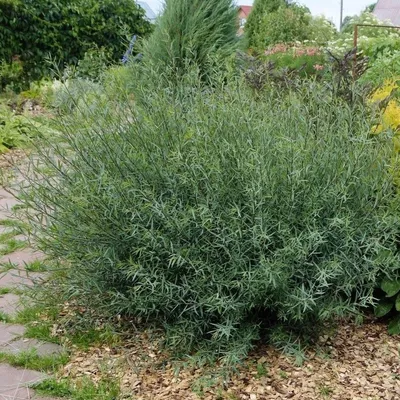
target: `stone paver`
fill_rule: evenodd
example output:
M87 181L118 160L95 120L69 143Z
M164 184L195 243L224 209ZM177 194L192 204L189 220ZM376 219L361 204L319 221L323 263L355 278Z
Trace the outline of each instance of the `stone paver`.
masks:
M37 260L42 260L46 257L43 253L27 248L25 249L16 251L10 254L0 257L0 264L9 263L15 264L23 268L25 265Z
M15 340L19 337L25 333L25 327L21 325L15 325L0 323L0 346L5 345Z
M0 201L0 209L7 210L7 211L13 209L11 208L17 205L20 205L21 203L19 200L13 197L8 197L10 198L1 198Z
M13 194L7 191L3 188L0 188L0 199L13 199L16 197Z
M20 241L29 242L29 238L28 236L23 234L19 234L19 235L14 236L14 239Z
M5 364L0 364L0 400L32 400L34 393L28 386L38 383L46 379L46 375L35 371L19 369L13 367Z
M44 277L46 275L39 273L29 273L25 271L13 269L0 274L0 288L17 288L22 289L27 286L29 287L33 286L36 282L40 282Z
M4 226L0 226L0 234L3 234L12 232L15 229L12 227Z
M25 339L24 338L11 341L6 343L0 346L0 352L12 354L16 354L32 350L36 350L37 355L42 356L40 357L47 356L58 355L64 353L65 351L62 346L56 344L39 341L35 339Z
M0 296L0 312L1 312L11 317L14 317L17 313L20 307L20 297L12 293L10 293Z
M37 396L30 386L43 380L48 377L40 372L15 368L6 364L0 364L0 400L60 400L54 398ZM43 253L28 249L19 250L7 255L0 257L0 265L6 266L10 263L16 267L0 274L0 288L10 288L30 286L46 277L46 274L36 273L28 273L25 269L26 265L45 258ZM65 351L62 346L51 343L42 342L35 339L22 338L25 332L25 326L0 323L0 352L14 354L35 349L39 356L59 355ZM12 219L12 208L20 203L13 195L0 187L0 219ZM20 306L20 297L12 293L0 295L0 312L12 317L15 316ZM0 225L0 234L12 232L14 228ZM20 176L16 180L18 186L26 186L26 179ZM14 237L17 241L30 241L27 236L21 234Z

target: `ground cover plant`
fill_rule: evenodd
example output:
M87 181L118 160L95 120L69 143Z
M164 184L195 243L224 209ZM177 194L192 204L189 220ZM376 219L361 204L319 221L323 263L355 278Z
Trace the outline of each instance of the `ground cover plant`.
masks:
M67 279L63 284L64 296L107 317L139 318L166 328L166 342L182 352L190 352L196 349L209 350L229 363L239 360L267 328L276 340L309 333L334 317L357 314L359 309L374 304L374 290L386 276L396 280L399 275L396 239L399 226L394 215L393 184L386 163L391 153L391 140L384 134L370 137L371 115L361 102L351 103L334 95L327 85L306 80L294 89L282 92L268 86L255 94L242 79L217 75L210 86L205 86L198 69L167 88L155 70L153 81L163 83L150 89L134 78L134 105L130 92L115 97L119 102L105 101L79 104L73 117L65 116L60 126L66 143L45 147L52 150L43 153L43 160L51 172L32 182L33 190L26 200L33 210L40 246L55 258L65 260Z

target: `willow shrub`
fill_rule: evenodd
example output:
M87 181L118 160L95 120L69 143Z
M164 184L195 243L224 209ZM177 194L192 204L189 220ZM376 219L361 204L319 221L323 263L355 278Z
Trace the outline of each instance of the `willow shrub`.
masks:
M136 89L135 95L117 96L118 104L100 97L95 106L79 103L77 113L60 120L66 143L43 147L42 161L48 168L39 168L27 201L33 209L41 248L68 266L64 292L81 305L106 316L136 317L165 327L167 342L183 351L190 351L206 344L231 363L244 354L265 325L301 331L305 327L314 329L332 318L354 312L373 303L373 291L385 276L397 276L399 261L396 248L397 222L391 217L392 187L384 161L391 145L384 135L371 138L368 112L360 105L351 106L333 96L317 83L307 82L296 92L280 94L269 88L256 96L240 80L216 82L206 90L193 77L176 87L141 91Z

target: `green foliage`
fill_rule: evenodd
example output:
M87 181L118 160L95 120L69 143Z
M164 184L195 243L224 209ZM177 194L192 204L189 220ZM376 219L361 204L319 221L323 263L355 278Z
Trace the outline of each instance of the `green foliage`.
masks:
M364 12L372 13L373 12L375 7L377 4L377 2L373 2L375 3L372 3L368 6L365 8Z
M89 50L85 53L83 58L79 60L77 66L71 71L71 75L75 78L87 79L95 82L100 80L103 74L111 64L111 56L105 48L99 48L95 47L95 48Z
M36 392L44 396L55 396L58 398L67 398L70 400L90 400L94 399L105 400L114 400L118 397L120 390L118 380L114 379L103 379L95 384L89 378L82 378L73 383L65 379L57 380L53 379L49 379L35 385L34 388Z
M308 8L294 4L287 5L281 4L278 8L272 7L263 10L264 14L256 14L250 22L245 25L250 47L257 50L263 50L272 45L279 43L290 43L307 41L311 41L316 45L324 45L333 39L336 34L336 30L333 25L325 17L312 17ZM250 18L256 10L253 10L249 17Z
M14 366L34 370L53 373L57 371L60 366L64 365L68 362L69 358L67 354L63 353L55 355L45 356L39 356L36 350L32 348L32 350L21 352L17 354L13 354L5 353L0 352L0 362L10 364Z
M373 60L374 60L385 51L391 50L392 51L400 49L399 41L400 37L399 30L385 27L380 28L372 27L359 27L359 32L358 49ZM336 54L343 54L353 48L354 44L353 36L355 24L380 25L392 25L390 21L382 21L377 19L373 14L367 12L349 20L347 24L344 27L338 38L330 42L328 47L330 51Z
M323 16L316 16L311 18L309 24L309 28L310 32L308 33L309 39L320 45L325 45L336 37L338 33L333 23L327 19Z
M27 193L27 204L34 212L31 221L39 232L38 243L48 254L65 261L67 278L61 287L67 298L106 317L138 317L166 327L166 342L184 353L204 345L227 363L234 363L244 356L259 333L261 324L289 328L297 334L307 329L315 332L318 326L331 318L352 312L374 302L374 289L383 276L393 276L398 267L397 242L398 224L390 208L394 193L385 162L391 151L391 143L382 136L371 138L369 134L371 123L368 111L359 103L352 105L334 97L326 87L315 82L300 83L298 89L283 93L267 87L255 97L242 80L217 79L205 89L199 78L188 75L182 83L169 88L159 83L157 70L153 75L154 88L143 90L135 76L134 108L130 94L122 94L87 111L84 104L79 105L71 119L67 114L61 122L65 145L42 145L42 161L53 173L32 183L32 192Z
M26 145L30 140L38 135L37 126L35 128L34 122L31 122L22 116L16 115L5 106L0 105L0 152L3 152L9 149Z
M143 51L146 68L156 68L161 75L170 72L169 79L184 74L189 66L196 65L204 76L208 75L212 63L223 64L225 59L235 52L237 40L237 10L231 0L166 0L164 12L159 19L155 30L149 39L144 45Z
M85 79L77 78L68 79L65 83L57 81L54 82L51 98L51 107L55 108L61 113L70 113L77 107L78 103L82 106L91 104L94 101L98 102L101 98L97 95L100 90L100 85L96 82Z
M400 335L400 279L395 280L386 278L382 282L380 288L385 293L385 297L381 298L381 299L375 308L375 315L378 317L383 317L387 315L393 311L394 317L390 320L388 328L388 333L395 335Z
M396 51L392 53L388 51L384 53L371 63L368 69L362 79L365 84L370 84L376 87L383 85L385 81L392 81L396 79L400 74L400 51Z
M49 55L62 67L66 64L74 64L84 58L85 53L95 47L106 48L113 61L119 60L126 49L128 36L135 34L143 36L150 32L152 26L144 18L144 11L133 0L122 0L117 2L113 0L22 0L18 2L0 2L0 40L2 44L0 48L0 62L12 65L13 57L18 56L22 64L25 82L36 80L50 73L50 66L44 62Z
M269 46L278 43L288 43L298 41L303 41L311 38L310 35L310 26L311 16L304 7L294 5L290 7L281 7L275 12L265 14L261 21L261 26L257 35L254 40L255 48L263 49Z
M18 60L14 60L9 63L5 62L4 60L0 60L0 91L6 89L6 88L14 91L19 92L24 86L23 72L23 68L22 63Z
M260 58L275 63L276 68L282 68L299 71L300 75L304 77L313 75L320 72L318 71L320 68L321 74L324 69L324 65L326 62L326 56L319 51L319 49L311 47L295 46L291 47L287 46L277 45L266 52L266 55Z
M252 48L256 47L259 40L260 32L261 27L262 29L262 23L264 18L267 14L272 13L276 11L281 7L286 6L286 0L255 0L252 10L247 20L245 27L245 33L248 40L248 45Z

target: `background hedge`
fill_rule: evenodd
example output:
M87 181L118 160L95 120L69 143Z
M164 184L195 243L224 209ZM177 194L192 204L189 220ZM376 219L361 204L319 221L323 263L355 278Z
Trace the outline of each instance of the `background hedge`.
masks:
M151 31L151 25L144 17L144 11L132 0L0 0L0 41L2 45L0 49L0 63L5 64L11 64L20 61L23 65L23 80L30 81L41 78L49 73L49 65L44 61L50 56L62 65L75 63L84 56L85 52L95 47L106 47L113 59L117 60L121 58L127 46L127 38L135 33L142 37Z

